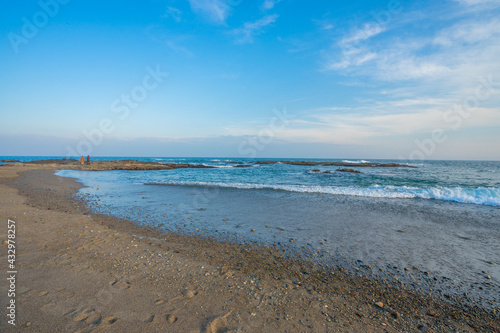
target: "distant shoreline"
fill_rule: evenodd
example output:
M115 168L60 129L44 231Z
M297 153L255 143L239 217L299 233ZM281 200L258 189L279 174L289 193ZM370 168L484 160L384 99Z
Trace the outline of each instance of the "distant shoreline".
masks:
M163 170L187 168L215 168L212 166L184 163L174 163L146 162L128 159L124 160L99 160L91 161L90 164L82 164L78 161L74 159L57 159L37 160L26 162L22 162L15 160L0 160L0 162L8 163L0 165L6 166L12 163L20 165L45 165L61 169L68 170L95 171L128 170ZM372 163L336 162L320 161L316 162L308 161L263 160L259 161L254 161L246 163L235 163L233 167L249 167L256 164L262 165L275 164L279 163L283 164L303 166L331 166L346 167L377 168L418 168L415 166L405 164L389 163ZM340 169L337 171L345 171L350 169Z

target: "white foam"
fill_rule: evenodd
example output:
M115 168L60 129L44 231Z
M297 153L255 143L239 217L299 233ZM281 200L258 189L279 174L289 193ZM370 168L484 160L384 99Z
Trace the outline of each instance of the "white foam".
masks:
M321 193L335 195L343 195L367 197L389 198L396 199L409 199L413 198L432 199L474 204L496 206L500 206L500 188L463 188L459 187L453 188L440 187L426 188L421 188L402 186L389 186L375 185L367 187L351 186L344 187L300 185L283 185L261 184L233 183L211 182L179 181L170 181L166 182L162 182L148 183L154 185L178 185L201 186L246 189L266 189L305 193Z
M349 160L344 160L341 162L348 163L353 163L357 164L364 163L364 164L371 163L370 161L362 160L353 161Z

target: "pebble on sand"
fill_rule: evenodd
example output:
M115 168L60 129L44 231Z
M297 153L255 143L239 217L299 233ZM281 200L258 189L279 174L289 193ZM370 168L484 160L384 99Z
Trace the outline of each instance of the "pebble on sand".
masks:
M384 306L384 304L383 303L379 301L380 302L376 302L375 305L380 308L383 308Z

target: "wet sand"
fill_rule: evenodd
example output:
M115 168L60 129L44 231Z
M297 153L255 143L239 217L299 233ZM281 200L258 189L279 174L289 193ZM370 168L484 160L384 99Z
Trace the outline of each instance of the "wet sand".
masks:
M114 332L399 332L499 332L500 320L498 312L471 307L425 295L393 285L340 271L326 271L312 263L287 258L277 249L227 243L200 237L158 232L152 229L136 226L126 220L90 213L82 202L71 197L82 186L72 180L55 176L51 165L16 165L0 167L0 218L4 227L0 230L0 239L5 240L7 235L6 220L11 219L17 222L17 296L18 310L17 325L13 330L2 318L0 331L73 332L109 331ZM6 307L6 281L2 278L0 298L2 309ZM7 250L4 244L0 249L5 263Z

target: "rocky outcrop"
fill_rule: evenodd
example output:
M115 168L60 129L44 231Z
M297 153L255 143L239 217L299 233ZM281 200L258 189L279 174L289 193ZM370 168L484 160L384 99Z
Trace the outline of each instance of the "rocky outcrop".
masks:
M23 162L23 164L49 164L66 165L70 164L68 165L79 163L79 161L72 159L62 158L64 159L56 159L38 160L26 162Z
M49 167L53 167L58 169L71 170L94 171L128 170L163 170L187 168L214 168L211 166L199 165L183 163L175 164L177 163L165 163L167 164L148 162L144 162L133 160L122 160L100 161L92 161L88 164L81 165L79 161L72 159L51 159L47 160L40 160L15 164L20 166L27 165L45 165Z
M286 161L270 160L268 161L257 161L254 163L263 165L274 164L278 163L291 165L312 166L328 166L351 167L400 167L413 168L417 168L417 167L405 164L389 163L363 163L341 162L324 162L302 161Z
M339 168L335 171L341 172L356 173L362 173L359 171L354 169L348 168Z

